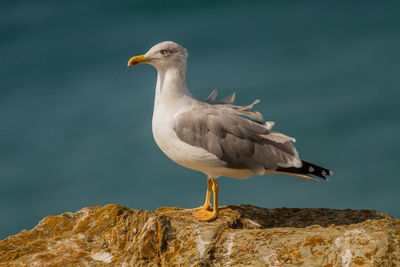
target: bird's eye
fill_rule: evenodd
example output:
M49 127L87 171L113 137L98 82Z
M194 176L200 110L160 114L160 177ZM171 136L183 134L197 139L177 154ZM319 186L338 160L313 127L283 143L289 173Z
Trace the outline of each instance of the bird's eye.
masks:
M168 53L169 52L165 49L161 50L160 53L164 55Z

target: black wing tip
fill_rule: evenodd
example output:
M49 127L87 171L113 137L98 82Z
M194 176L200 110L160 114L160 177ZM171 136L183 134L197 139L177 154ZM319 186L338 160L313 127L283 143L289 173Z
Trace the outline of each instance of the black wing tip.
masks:
M330 170L316 165L308 162L302 161L302 166L299 168L292 167L288 168L279 168L276 170L292 173L303 174L308 176L312 175L320 178L324 180L329 182L328 176L332 176L334 172Z
M301 169L305 170L307 173L318 177L327 181L329 181L328 176L332 176L333 175L333 171L330 170L316 165L315 164L303 161L302 160L303 165Z

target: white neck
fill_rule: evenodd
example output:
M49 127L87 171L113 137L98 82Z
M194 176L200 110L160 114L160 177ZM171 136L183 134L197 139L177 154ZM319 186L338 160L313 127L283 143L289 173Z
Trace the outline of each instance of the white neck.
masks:
M156 107L161 105L165 108L164 104L169 106L173 106L176 102L181 100L183 97L192 96L186 85L186 79L185 81L186 73L186 66L181 65L180 68L170 67L167 69L157 69L158 73L157 78L156 90L155 94L154 111L156 111Z
M182 107L186 108L192 104L185 105L194 99L186 86L185 77L186 68L179 68L157 69L158 73L153 113L152 124L153 135L157 143L161 147L169 141L164 138L170 136L172 129L171 123L173 123L174 117Z

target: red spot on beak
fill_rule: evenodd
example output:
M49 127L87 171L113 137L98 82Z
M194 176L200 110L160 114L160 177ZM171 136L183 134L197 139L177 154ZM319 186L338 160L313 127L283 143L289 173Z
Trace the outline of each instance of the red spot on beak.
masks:
M134 61L130 64L133 65L138 65L138 62Z

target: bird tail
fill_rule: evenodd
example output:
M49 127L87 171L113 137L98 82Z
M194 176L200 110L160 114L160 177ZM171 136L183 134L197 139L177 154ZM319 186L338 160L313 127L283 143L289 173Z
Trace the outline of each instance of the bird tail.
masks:
M310 180L317 180L310 175L316 176L327 181L329 181L327 177L333 175L332 171L327 169L305 161L302 161L302 166L298 168L294 167L282 168L281 167L276 170L278 172L286 173L286 174Z

